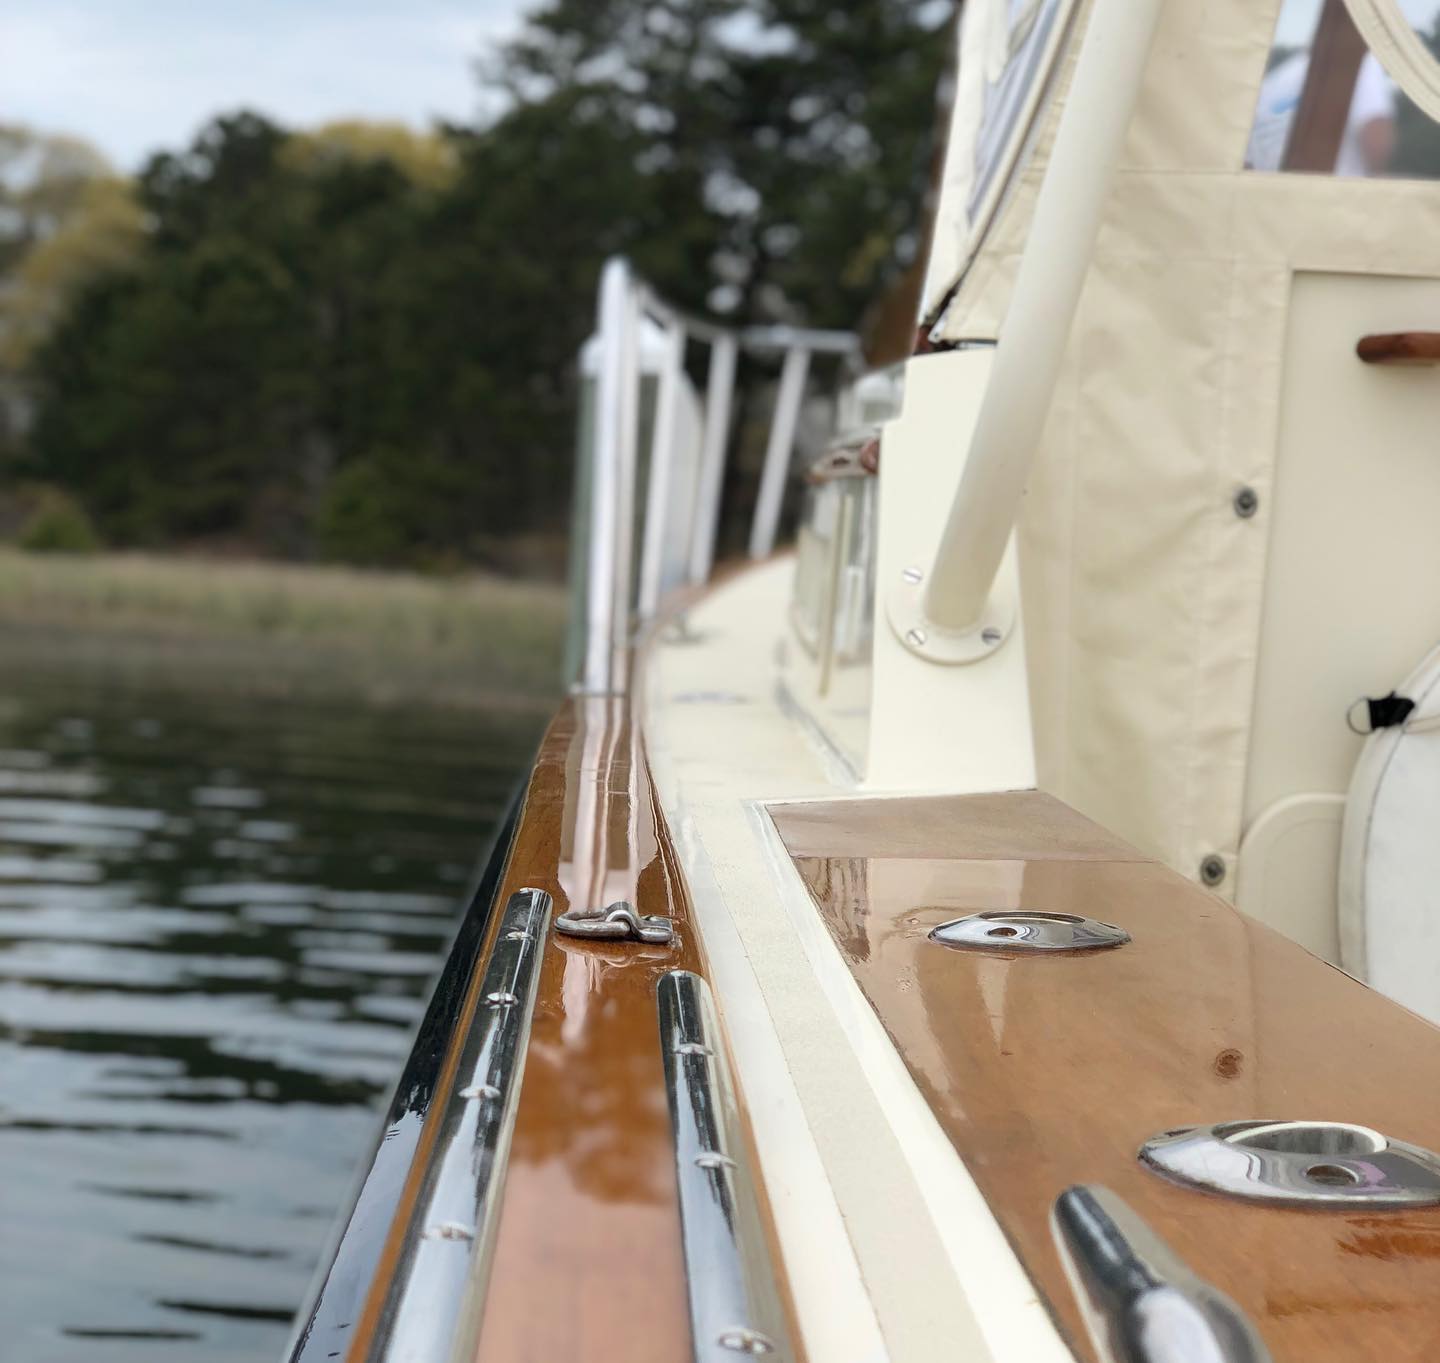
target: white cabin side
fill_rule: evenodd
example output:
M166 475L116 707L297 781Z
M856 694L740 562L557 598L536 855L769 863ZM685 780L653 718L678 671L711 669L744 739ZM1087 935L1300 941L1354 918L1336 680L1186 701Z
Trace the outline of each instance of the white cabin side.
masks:
M976 72L990 62L1006 4L970 5L928 300L937 341L959 345L906 364L904 413L883 432L873 695L864 782L872 790L978 790L1037 784L1327 958L1341 960L1336 883L1346 792L1364 740L1346 724L1353 702L1397 689L1440 639L1440 467L1430 448L1440 420L1440 386L1434 368L1362 364L1355 351L1361 336L1440 327L1440 186L1430 180L1247 169L1271 49L1306 28L1305 0L1163 6L1072 324L1058 304L1053 327L1070 331L1044 428L1019 518L1016 548L990 598L1006 641L979 661L943 666L904 646L893 603L899 578L928 572L988 381L1005 354L1007 308L1094 5L1038 7L1040 70L1019 110L990 189L976 191Z

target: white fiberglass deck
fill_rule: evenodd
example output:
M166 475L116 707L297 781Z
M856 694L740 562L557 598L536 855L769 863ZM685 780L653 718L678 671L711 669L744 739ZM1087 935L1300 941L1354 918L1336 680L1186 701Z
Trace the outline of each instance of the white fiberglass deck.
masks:
M643 676L645 736L653 773L692 894L757 1142L808 1355L831 1363L931 1363L940 1356L1047 1363L1072 1358L978 1192L835 951L764 810L763 803L846 794L845 767L785 698L777 680L775 627L783 619L794 563L784 558L750 569L711 592L689 616L686 636L650 648Z

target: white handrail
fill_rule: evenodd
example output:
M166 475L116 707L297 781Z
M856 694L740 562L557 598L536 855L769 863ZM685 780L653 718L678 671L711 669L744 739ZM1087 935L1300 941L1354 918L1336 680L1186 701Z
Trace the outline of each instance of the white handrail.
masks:
M979 623L1013 528L1052 397L1079 298L1091 262L1105 204L1140 87L1163 0L1096 0L1063 112L962 475L923 597L923 615L936 629L962 634Z
M587 694L611 691L615 622L620 478L619 471L624 404L621 352L624 347L630 295L628 268L624 260L612 259L603 268L599 288L597 329L599 361L596 383L588 515L588 532L585 592L585 644L578 686Z
M642 619L652 618L660 601L671 475L677 452L676 439L686 339L686 330L677 323L669 329L659 380L650 450L643 547L637 610Z
M671 517L687 343L693 341L711 348L699 461L692 500L678 511L691 537L685 559L687 581L698 586L708 578L713 558L739 349L785 352L750 543L751 553L768 553L774 543L811 353L847 356L858 353L858 339L849 333L774 326L729 329L684 314L657 297L619 258L606 262L599 287L598 358L589 480L588 553L584 586L583 655L575 688L590 695L624 691L634 616L641 625L656 617L665 587L665 552ZM639 421L641 328L647 318L665 337L651 444L639 574L633 573L637 449Z
M615 578L612 587L610 691L619 692L626 688L631 637L630 609L634 567L636 474L640 418L640 333L642 317L640 295L632 288L627 290L618 363L621 388L620 422L617 445Z
M809 351L799 345L786 350L762 471L762 476L753 519L748 551L752 559L764 558L773 550L783 497L809 365Z
M731 403L735 378L738 347L734 336L724 335L716 340L711 349L708 373L701 458L694 517L692 524L688 582L698 587L708 580L711 572L720 509L726 448L729 440Z

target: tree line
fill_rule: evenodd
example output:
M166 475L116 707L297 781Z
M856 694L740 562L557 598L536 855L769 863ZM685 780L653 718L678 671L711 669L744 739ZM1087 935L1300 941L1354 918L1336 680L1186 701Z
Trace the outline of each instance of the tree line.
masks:
M553 0L530 15L518 37L481 61L477 79L505 111L482 125L417 132L355 123L296 133L252 111L216 117L185 150L155 154L129 184L107 176L77 151L37 181L58 204L21 203L14 175L0 180L0 389L9 417L0 452L7 484L63 489L110 545L213 548L294 558L438 567L513 563L525 542L557 547L565 525L574 441L578 348L590 329L600 262L618 251L680 304L728 320L851 326L913 263L950 7L944 0L760 0ZM22 131L0 129L0 169L15 153Z

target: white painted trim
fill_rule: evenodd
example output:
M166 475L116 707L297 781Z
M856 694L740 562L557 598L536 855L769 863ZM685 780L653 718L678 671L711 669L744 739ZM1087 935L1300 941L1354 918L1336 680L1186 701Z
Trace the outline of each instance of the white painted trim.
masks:
M940 1125L828 933L783 844L769 811L792 801L754 801L748 807L752 825L780 901L850 1045L909 1162L917 1184L924 1189L933 1225L948 1255L968 1307L993 1359L1014 1359L1029 1363L1073 1363L1073 1355L1060 1337L1046 1307L970 1173Z
M695 820L683 811L667 810L671 835L680 855L694 912L701 926L709 975L735 1062L738 1085L752 1125L806 1353L811 1359L837 1363L887 1363L890 1358L842 1215L825 1170L763 994L698 833Z

